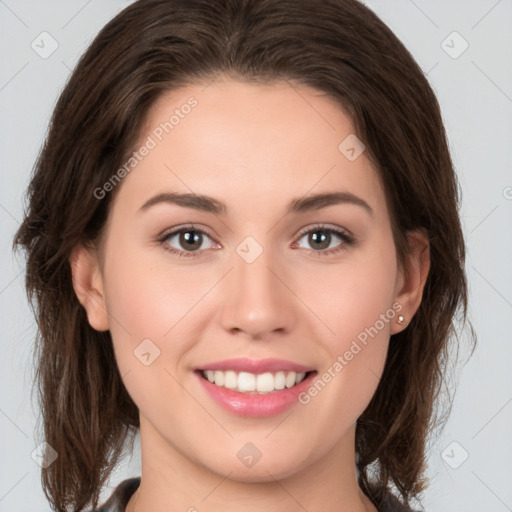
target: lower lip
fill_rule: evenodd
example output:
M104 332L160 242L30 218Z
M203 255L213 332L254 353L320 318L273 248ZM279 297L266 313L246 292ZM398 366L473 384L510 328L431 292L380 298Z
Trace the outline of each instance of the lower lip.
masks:
M298 395L309 387L312 379L317 374L314 372L310 373L305 379L295 386L265 394L255 394L237 392L226 388L217 386L206 379L198 372L196 372L197 377L204 388L214 401L230 412L238 416L251 417L268 417L277 415L283 412L298 402Z

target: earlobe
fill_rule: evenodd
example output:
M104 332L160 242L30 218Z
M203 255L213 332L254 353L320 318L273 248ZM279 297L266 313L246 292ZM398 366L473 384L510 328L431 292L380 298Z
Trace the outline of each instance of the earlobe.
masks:
M430 246L428 235L425 230L416 230L408 233L408 238L410 249L410 253L407 257L405 264L406 268L405 274L400 273L399 278L401 282L395 300L402 304L402 308L399 313L405 318L405 322L392 329L392 334L403 330L410 322L419 307L421 303L424 288L428 275L430 267Z
M104 297L103 279L100 268L97 253L81 244L78 244L73 250L69 259L71 269L73 288L78 299L86 311L89 323L95 330L101 331L105 331L109 329L109 319Z

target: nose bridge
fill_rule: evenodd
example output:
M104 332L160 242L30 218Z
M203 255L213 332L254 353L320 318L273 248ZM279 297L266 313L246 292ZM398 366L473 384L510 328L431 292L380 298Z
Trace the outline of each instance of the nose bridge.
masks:
M240 294L239 299L249 298L257 301L262 300L268 303L272 302L276 294L280 294L279 283L275 275L276 269L279 266L271 247L265 247L250 235L236 247L235 270L235 284Z
M236 248L233 258L233 269L228 280L228 298L224 304L223 316L226 328L243 330L254 336L262 336L265 332L280 329L289 329L292 318L293 295L282 282L286 280L284 276L280 276L282 266L276 259L272 250L265 247L252 237L247 237Z

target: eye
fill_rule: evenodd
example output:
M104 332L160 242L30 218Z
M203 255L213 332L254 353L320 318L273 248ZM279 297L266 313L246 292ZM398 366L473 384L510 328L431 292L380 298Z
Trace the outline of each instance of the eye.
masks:
M167 233L158 240L164 247L168 251L182 257L194 257L200 254L202 249L209 248L204 246L205 237L211 239L207 233L200 229L191 226L189 227L183 227ZM172 246L171 242L174 238L174 243L178 245L178 248ZM183 251L180 247L184 249Z
M342 229L329 227L322 225L318 225L306 231L303 231L299 238L299 242L294 243L293 247L304 248L300 241L307 236L307 242L311 245L313 253L319 256L328 255L340 252L355 243L355 239ZM207 243L205 247L205 238L212 239L205 231L192 226L175 229L166 233L158 239L158 242L168 251L181 257L192 257L199 256L203 250L209 248ZM333 237L342 241L339 245L327 250L333 241ZM174 242L178 247L172 245Z
M318 225L304 232L300 236L299 241L307 236L307 243L311 245L315 254L315 255L322 256L337 253L345 249L349 246L354 244L355 240L353 237L346 232L338 228L333 228L322 225ZM337 247L326 250L331 244L333 238L342 240L342 243L337 245ZM303 246L298 243L299 248ZM297 247L297 243L293 245Z

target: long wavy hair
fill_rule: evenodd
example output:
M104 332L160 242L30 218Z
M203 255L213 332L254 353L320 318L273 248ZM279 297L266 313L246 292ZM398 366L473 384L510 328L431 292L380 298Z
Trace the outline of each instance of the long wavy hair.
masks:
M426 490L426 448L429 435L445 421L453 399L438 400L446 378L452 343L459 343L457 320L474 332L467 318L467 284L464 266L465 248L459 215L460 195L438 102L422 70L392 31L368 8L354 0L139 0L120 12L99 32L76 66L58 100L28 188L25 217L14 238L14 248L24 248L27 257L26 278L27 295L37 320L38 332L34 353L44 439L59 455L41 474L44 493L56 510L81 510L89 504L96 508L101 491L124 452L126 442L139 428L138 409L127 392L118 371L110 334L92 329L73 289L69 259L72 248L80 242L93 247L104 226L116 189L100 200L94 194L126 160L143 127L146 112L163 93L193 83L208 83L221 73L248 82L270 83L283 80L312 87L334 99L352 118L356 133L366 146L365 154L377 170L388 202L398 261L402 268L408 252L407 231L423 227L429 235L431 263L421 305L405 330L392 336L382 379L369 405L358 420L356 430L356 468L361 489L376 500L396 490L405 504Z

